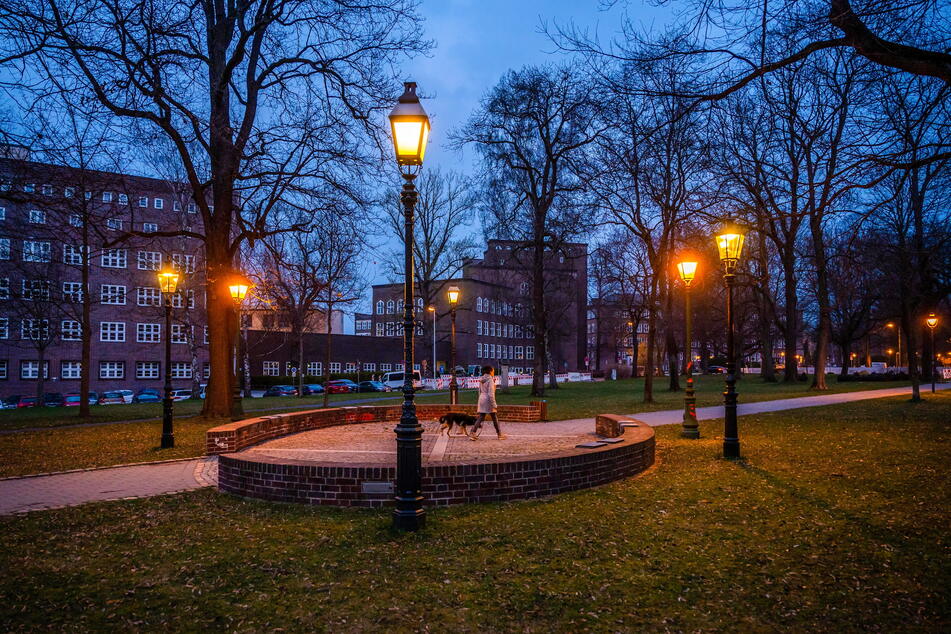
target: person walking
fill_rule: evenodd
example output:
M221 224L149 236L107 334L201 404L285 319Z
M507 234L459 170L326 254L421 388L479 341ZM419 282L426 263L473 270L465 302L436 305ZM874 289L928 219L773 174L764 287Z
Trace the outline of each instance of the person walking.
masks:
M491 366L482 366L482 375L479 381L479 396L477 410L478 417L475 423L469 432L470 440L476 440L481 430L481 427L487 415L490 415L499 441L506 439L505 435L501 433L497 415L497 405L495 395L494 368Z

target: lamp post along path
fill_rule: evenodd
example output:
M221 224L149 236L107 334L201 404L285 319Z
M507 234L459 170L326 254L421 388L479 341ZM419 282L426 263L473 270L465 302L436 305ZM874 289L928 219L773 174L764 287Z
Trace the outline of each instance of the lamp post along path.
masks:
M458 384L456 376L456 310L460 292L459 288L455 286L451 286L448 290L448 296L450 305L451 323L450 352L450 373L451 375L449 388L450 394L450 404L454 405L458 404Z
M174 447L172 384L171 367L171 319L172 297L176 292L179 280L179 274L171 268L165 268L158 273L159 283L163 298L165 319L164 376L163 415L161 442L160 446L164 449Z
M737 366L735 356L733 295L736 271L742 251L746 231L735 223L727 222L716 237L719 255L724 269L724 276L727 288L726 307L727 329L727 365L726 388L724 392L725 421L724 426L723 455L725 459L740 459L740 445L738 435L737 409L738 395L735 388Z
M429 120L417 97L415 82L405 82L403 94L389 116L396 157L404 182L401 194L404 216L404 304L403 323L404 351L403 372L404 380L402 389L404 397L400 420L395 429L397 446L397 454L395 508L393 512L393 525L395 529L414 531L424 527L426 515L422 505L423 499L421 488L422 462L422 428L416 415L413 378L414 356L413 344L415 328L414 311L414 267L413 254L414 232L414 212L418 196L414 181L422 164L429 132Z
M936 354L934 340L935 329L938 323L938 319L935 313L931 312L926 319L926 323L930 330L931 368L931 375L932 383L931 390L934 394L936 390L936 374L937 370L936 363Z
M684 402L683 429L681 433L682 437L695 439L700 437L698 421L696 415L696 403L693 374L692 333L691 286L696 274L697 262L686 260L678 263L678 271L685 288L685 328L686 388Z
M233 393L234 404L232 410L232 417L236 420L243 418L243 411L242 400L245 388L244 381L243 362L241 346L241 320L242 304L252 283L242 273L235 273L229 287L229 291L233 300L236 314L235 349L235 381Z

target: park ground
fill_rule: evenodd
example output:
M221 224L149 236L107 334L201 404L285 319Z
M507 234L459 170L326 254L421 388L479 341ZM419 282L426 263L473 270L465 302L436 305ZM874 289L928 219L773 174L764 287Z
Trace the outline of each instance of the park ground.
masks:
M426 530L416 534L392 533L387 512L310 508L242 500L208 490L141 500L109 502L0 518L5 547L0 550L0 630L165 630L468 631L702 631L948 631L951 616L947 469L951 392L946 391L915 405L902 397L741 417L743 461L719 459L722 421L702 422L700 441L682 440L676 425L657 428L657 465L639 477L543 500L431 509Z
M65 416L62 408L33 408L25 410L0 411L0 430L15 431L31 426L36 430L0 434L0 477L4 477L161 460L202 456L205 449L205 430L230 420L205 420L194 416L175 420L176 448L163 450L158 447L161 434L160 406L156 404L99 406L96 413L101 417L113 417L111 421L132 410L138 415L152 415L150 420L67 428L77 422L71 410ZM568 383L546 393L549 419L558 420L591 417L599 413L629 413L682 408L683 392L667 392L664 378L655 382L653 403L645 404L642 399L643 379L587 383ZM815 395L805 382L789 384L765 383L758 379L746 378L739 385L741 403ZM257 416L297 406L318 407L323 398L301 399L286 398L244 399L244 409L248 415ZM722 404L723 376L704 376L697 379L697 407ZM864 390L904 385L900 383L837 382L832 378L829 393ZM379 403L399 403L402 395L355 394L334 396L330 404L358 400ZM500 403L526 404L533 400L528 386L519 386L497 396ZM176 411L197 414L201 404L198 400L176 403ZM446 402L447 394L428 395L424 391L417 396L418 402ZM461 403L475 403L476 391L464 391L459 394Z

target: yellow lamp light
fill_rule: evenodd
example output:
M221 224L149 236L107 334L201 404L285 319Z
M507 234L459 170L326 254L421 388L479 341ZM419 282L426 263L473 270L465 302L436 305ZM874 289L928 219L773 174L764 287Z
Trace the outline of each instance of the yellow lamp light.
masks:
M744 244L746 232L745 228L732 221L727 221L722 226L716 237L716 242L721 262L723 263L726 275L733 275L735 271L741 255Z
M447 291L449 302L454 305L457 303L460 295L460 289L456 286L450 286Z
M229 291L233 300L240 302L244 300L250 288L253 286L249 279L242 274L237 273L229 285Z
M933 329L937 326L938 320L937 315L933 312L928 315L926 319L926 323L929 328Z
M170 268L163 268L157 275L160 289L163 294L170 295L176 292L180 277L179 273Z
M695 278L698 263L695 261L682 261L677 264L679 274L685 286L689 287Z
M404 94L399 97L397 104L389 114L396 157L398 165L405 166L422 165L430 129L429 119L416 94L416 82L404 82Z
M427 310L430 312L435 312L436 309L434 305L429 305L428 307L427 305Z

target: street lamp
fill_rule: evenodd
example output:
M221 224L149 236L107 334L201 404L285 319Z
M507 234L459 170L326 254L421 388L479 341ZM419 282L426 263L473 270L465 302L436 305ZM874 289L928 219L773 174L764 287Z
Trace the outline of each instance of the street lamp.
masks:
M437 379L436 368L436 320L437 318L435 305L428 305L427 310L432 313L433 318L432 337L432 376L435 381Z
M235 310L237 317L237 323L235 347L235 382L233 415L243 415L242 398L246 389L245 382L244 364L241 354L241 332L242 326L241 322L242 304L252 284L250 280L242 274L236 272L229 284L229 292L235 304Z
M934 343L934 333L938 323L938 319L935 313L931 312L926 319L926 323L930 330L931 344L930 348L931 350L931 363L932 393L935 393L936 387L935 388L936 381L935 377L936 373L936 366L935 359L936 357Z
M692 333L691 286L696 274L698 263L692 260L684 260L677 264L678 271L685 288L685 311L686 333L685 337L686 381L686 389L684 401L683 428L681 436L685 438L700 438L700 433L696 413L696 400L694 390L692 348Z
M885 327L889 328L896 329L897 341L897 347L896 366L901 367L902 356L901 351L901 328L900 324L896 325L896 324L892 322L888 322Z
M176 292L180 276L174 269L167 267L158 272L159 285L163 298L165 309L165 371L164 376L163 419L161 441L161 449L174 448L172 387L171 366L171 319L172 297Z
M450 353L450 359L451 375L449 388L450 392L450 404L455 406L458 402L458 385L456 377L456 363L455 359L456 351L456 309L460 294L460 289L456 286L450 286L447 291L450 307L451 322Z
M396 158L404 182L401 195L404 213L404 310L403 318L404 358L403 405L400 420L395 429L397 440L396 507L393 513L393 525L396 529L416 531L425 526L425 513L421 488L422 456L421 447L422 427L419 423L414 402L413 368L414 307L414 266L413 255L414 233L414 209L418 198L414 181L422 165L430 128L429 119L416 94L416 82L405 82L403 93L389 115Z
M723 457L732 459L740 457L740 446L738 436L737 414L736 371L734 333L733 294L736 272L745 239L745 229L733 222L726 222L715 237L720 259L723 265L727 294L726 312L727 316L727 364L726 389L724 393L725 415L725 422L723 448Z

